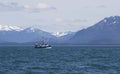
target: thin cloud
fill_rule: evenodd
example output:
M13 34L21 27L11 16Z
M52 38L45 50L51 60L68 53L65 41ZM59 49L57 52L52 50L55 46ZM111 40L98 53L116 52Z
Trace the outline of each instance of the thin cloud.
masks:
M37 13L38 12L44 11L48 10L46 11L51 10L56 10L56 8L45 3L39 3L37 4L32 6L28 5L27 6L26 8L28 11Z
M4 12L13 11L22 11L33 12L37 12L35 13L48 10L56 10L56 8L45 3L39 3L35 5L24 5L17 3L13 2L9 3L8 2L4 3L0 3L0 12Z
M88 20L86 19L68 19L56 18L55 21L58 22L64 22L68 23L66 22L77 23L81 23L88 22Z
M0 12L15 11L19 11L24 10L24 6L17 3L11 2L13 3L0 3Z
M36 7L40 9L52 9L55 8L45 3L38 3L38 5Z
M73 20L73 22L87 22L89 20L83 19L77 19Z
M106 8L106 6L104 5L101 5L97 6L97 8Z

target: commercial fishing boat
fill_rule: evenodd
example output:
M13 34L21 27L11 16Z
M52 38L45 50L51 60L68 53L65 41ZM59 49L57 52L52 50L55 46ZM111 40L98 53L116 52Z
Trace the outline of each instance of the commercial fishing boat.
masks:
M53 47L46 42L44 41L40 41L42 42L38 42L35 44L35 48L51 48Z

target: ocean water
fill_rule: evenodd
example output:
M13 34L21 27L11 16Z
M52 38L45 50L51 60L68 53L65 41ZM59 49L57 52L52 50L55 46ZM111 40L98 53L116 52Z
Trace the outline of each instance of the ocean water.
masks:
M120 74L120 47L118 46L58 46L54 47L51 49L35 49L34 47L30 46L0 46L0 74Z

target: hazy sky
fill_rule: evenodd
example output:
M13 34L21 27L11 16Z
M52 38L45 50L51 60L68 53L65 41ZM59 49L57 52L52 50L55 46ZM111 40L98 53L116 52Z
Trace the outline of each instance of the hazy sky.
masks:
M105 17L120 15L120 0L0 0L0 25L14 25L19 26L24 28L25 27L29 27L33 26L34 27L38 27L43 30L46 31L50 32L54 32L61 31L59 32L68 31L76 31L81 29L84 28L88 27L95 24L95 23L99 21Z

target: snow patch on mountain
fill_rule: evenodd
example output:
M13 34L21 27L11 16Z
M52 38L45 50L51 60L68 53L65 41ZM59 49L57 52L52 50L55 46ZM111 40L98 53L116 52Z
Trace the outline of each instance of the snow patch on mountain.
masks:
M30 27L23 29L28 32L39 32L37 31L45 32L39 29L40 28L33 27Z
M0 31L19 31L23 30L23 29L17 26L13 26L3 25L5 26L1 25L0 26Z
M67 35L73 33L70 31L66 32L56 32L51 34L55 36L58 37L59 37Z
M113 24L117 23L118 22L114 21Z
M103 20L106 24L107 20L106 19Z

